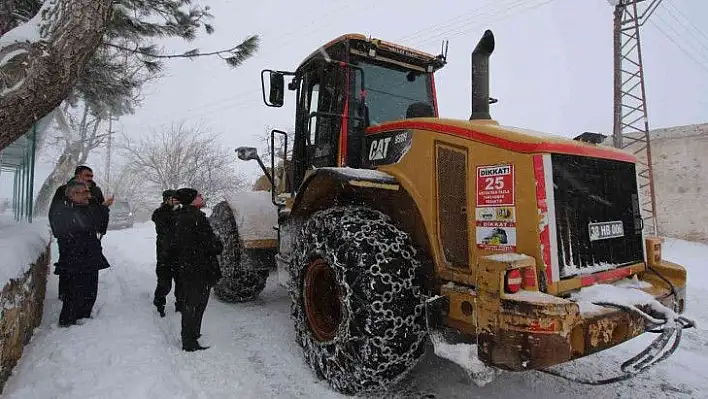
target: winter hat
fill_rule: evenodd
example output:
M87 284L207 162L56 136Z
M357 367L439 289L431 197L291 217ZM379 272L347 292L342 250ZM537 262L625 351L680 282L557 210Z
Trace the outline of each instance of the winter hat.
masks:
M198 194L197 190L190 188L181 188L176 191L174 196L183 204L191 204Z
M167 201L169 198L174 197L175 197L176 191L174 190L169 189L164 191L163 191L162 195L163 199L163 201Z

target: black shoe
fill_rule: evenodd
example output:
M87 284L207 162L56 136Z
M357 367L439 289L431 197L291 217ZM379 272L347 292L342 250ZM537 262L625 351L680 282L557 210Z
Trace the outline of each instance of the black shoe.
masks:
M185 351L189 352L200 351L205 350L209 348L209 346L201 346L201 345L197 343L198 344L187 345L183 345L182 349Z
M161 317L165 317L166 315L164 308L164 306L159 306L158 305L157 310Z
M61 322L61 320L58 324L58 326L62 328L66 328L78 324L75 322Z

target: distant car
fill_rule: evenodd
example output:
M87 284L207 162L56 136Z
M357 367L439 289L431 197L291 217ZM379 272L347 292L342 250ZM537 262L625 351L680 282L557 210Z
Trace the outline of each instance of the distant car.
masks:
M129 228L133 227L134 221L134 216L131 210L130 205L127 201L117 201L113 203L110 209L110 214L109 218L108 229L116 229Z

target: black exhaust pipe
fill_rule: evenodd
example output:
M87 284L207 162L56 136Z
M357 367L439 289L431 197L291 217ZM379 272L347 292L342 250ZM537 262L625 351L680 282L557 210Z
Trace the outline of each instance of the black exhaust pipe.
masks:
M489 82L489 58L494 50L495 44L494 36L491 30L486 30L471 55L472 99L471 103L472 109L470 120L487 119L491 119L490 111Z

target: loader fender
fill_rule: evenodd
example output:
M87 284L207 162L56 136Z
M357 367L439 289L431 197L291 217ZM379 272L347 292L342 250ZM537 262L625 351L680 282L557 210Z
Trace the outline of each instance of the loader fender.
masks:
M268 191L253 191L249 192L240 192L234 193L226 197L226 200L233 213L234 217L242 243L243 248L247 250L252 249L272 249L277 248L277 209L273 204L271 198L271 193Z
M390 217L396 226L410 235L419 253L425 275L424 282L432 284L434 272L428 237L421 215L414 200L393 175L381 171L375 170L334 167L317 168L306 178L294 200L287 223L282 227L290 235L299 233L299 225L317 211L340 205L364 205L381 212ZM289 242L281 242L280 254L285 255L290 253Z

